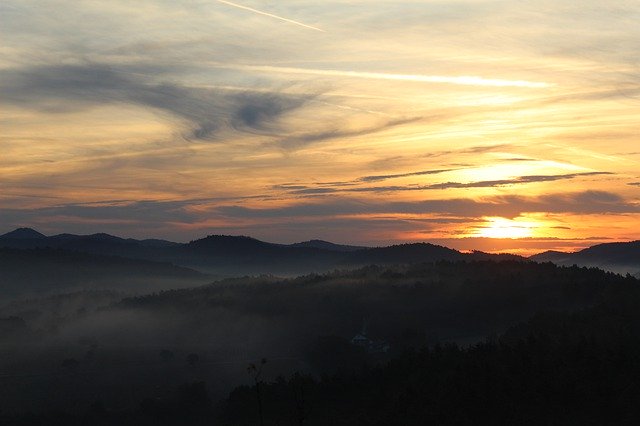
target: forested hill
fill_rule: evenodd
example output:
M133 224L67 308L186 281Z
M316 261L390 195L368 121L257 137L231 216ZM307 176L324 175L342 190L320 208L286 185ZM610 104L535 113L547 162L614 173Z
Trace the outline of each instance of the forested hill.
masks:
M0 296L4 298L23 296L49 294L72 291L78 289L117 289L132 294L164 290L171 288L193 286L209 282L212 278L196 271L166 263L132 259L115 256L99 255L67 250L46 248L40 249L14 249L0 248Z
M409 265L381 266L288 279L267 276L229 279L197 288L168 291L116 301L111 294L98 294L109 305L98 307L94 302L82 310L79 301L93 297L85 293L69 300L67 314L61 309L62 299L15 304L1 324L8 330L0 337L5 349L0 368L9 377L29 377L0 398L0 417L6 424L35 421L39 424L172 425L260 425L256 396L259 384L264 424L347 425L497 424L621 425L638 423L640 395L640 281L593 268L569 267L509 260L502 262L443 261ZM389 344L388 352L372 352L351 343L351 338L364 331L372 341ZM21 411L36 406L41 410L28 416ZM248 381L248 385L229 393L232 387ZM56 314L31 314L53 308ZM257 367L247 374L250 363ZM27 344L37 338L38 345ZM478 345L487 336L495 336Z
M401 244L383 247L365 247L335 244L326 241L314 240L291 244L275 244L244 236L212 235L186 243L179 243L155 239L138 240L101 233L86 235L63 234L48 236L29 228L20 228L0 236L0 247L25 249L42 248L56 248L87 253L171 263L203 272L219 275L234 276L250 274L273 274L290 276L314 272L320 273L339 268L355 268L366 265L379 264L386 265L444 260L458 261L525 259L519 256L510 254L493 254L478 252L465 253L445 247L428 243ZM574 253L550 251L531 256L529 260L540 262L551 262L561 265L593 266L612 271L640 276L640 241L600 244Z
M293 341L326 334L337 334L346 338L361 330L363 318L368 318L369 332L381 338L396 340L403 329L420 330L421 335L448 340L473 338L496 332L541 310L573 310L596 303L606 288L624 281L624 277L601 270L517 261L492 262L440 261L401 266L371 266L351 271L338 271L322 275L314 274L291 279L267 277L229 279L198 288L170 291L123 300L119 307L123 309L140 309L150 312L162 313L166 310L208 316L224 306L225 311L279 321L286 320L287 328L301 335L293 337Z
M640 424L640 295L639 281L627 280L607 289L597 306L578 312L551 312L537 315L531 320L512 328L504 334L465 348L455 344L436 345L416 351L408 351L384 365L366 367L355 373L345 370L319 378L309 375L299 375L237 388L225 402L219 416L223 425L253 425L260 416L256 406L255 392L260 385L263 424L271 426L283 423L292 418L311 426L330 424L391 425L417 426L426 424L449 425L556 425L630 426Z
M576 265L596 267L621 273L630 273L640 278L640 241L632 241L630 242L621 242L600 244L586 248L577 252L570 253L554 251L548 251L530 257L531 260L542 262L549 261L561 265Z
M443 260L488 260L523 259L513 255L494 255L480 252L466 253L428 243L405 244L372 248L334 244L326 241L314 240L287 245L270 243L244 236L212 235L186 243L177 243L161 240L144 240L126 239L102 233L87 235L62 234L51 236L46 236L32 229L21 228L0 236L0 247L25 249L44 248L54 248L100 255L107 255L171 263L209 273L231 276L251 274L263 274L296 275L314 272L324 272L339 268L356 268L360 266L374 264L391 264L438 261Z

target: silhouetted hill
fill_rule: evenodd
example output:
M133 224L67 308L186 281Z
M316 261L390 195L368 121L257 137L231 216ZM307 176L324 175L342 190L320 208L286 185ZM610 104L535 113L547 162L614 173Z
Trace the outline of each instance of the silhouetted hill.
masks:
M587 248L579 252L580 258L584 259L588 261L609 263L614 264L636 264L640 263L640 240L637 241L601 244Z
M25 232L17 230L0 238L0 247L26 249L53 248L86 253L172 263L205 272L225 275L268 274L294 275L312 272L325 272L335 268L354 267L370 264L408 263L441 260L480 259L448 248L427 244L409 244L378 248L366 248L333 244L325 241L315 240L288 245L269 243L245 236L212 235L183 244L160 240L146 240L126 239L102 233L87 235L61 234L47 237L35 231ZM13 238L12 235L22 235L22 238Z
M0 239L15 239L19 240L28 239L39 239L46 238L46 236L33 229L29 228L19 228L15 230L2 235L0 235Z
M484 260L523 260L520 256L505 254L498 255L480 252L464 253L445 247L426 243L405 244L372 248L333 244L327 241L315 240L287 245L266 242L245 236L211 235L185 244L161 240L145 240L127 239L102 233L86 235L61 234L47 237L33 230L17 230L0 237L0 247L6 247L26 249L33 248L56 248L100 255L108 255L161 262L168 262L209 273L230 276L257 274L295 275L313 272L321 273L337 268L350 268L372 264L403 264L444 260L463 260L467 261ZM619 272L639 273L640 266L633 262L638 250L637 243L601 244L578 254L549 252L530 257L536 261L551 261L563 265L581 264L601 267ZM16 239L13 235L23 236Z
M343 263L348 264L360 265L369 264L386 264L407 263L426 262L442 260L463 260L469 256L452 249L427 243L417 243L413 244L404 244L385 247L373 248L358 250L348 254Z
M210 235L204 238L192 241L185 246L188 249L201 252L208 252L214 255L227 257L242 254L249 254L266 253L272 250L278 250L284 246L264 242L250 237L244 236Z
M574 309L596 302L606 287L624 281L625 277L599 270L522 261L491 262L440 261L389 266L370 266L348 271L336 271L321 275L314 274L287 279L270 276L226 279L206 286L167 292L124 300L119 308L152 310L161 315L164 310L179 310L204 317L219 308L266 320L270 318L279 321L287 318L288 326L295 329L299 339L327 333L337 333L348 338L360 330L363 318L370 318L369 333L396 342L400 337L398 333L407 328L425 330L428 335L449 339L482 336L530 316L539 310Z
M310 240L308 241L296 243L289 245L291 247L299 247L316 248L328 250L333 251L339 251L346 252L355 251L365 249L367 247L346 245L335 244L327 241L321 240Z
M547 251L530 256L529 259L538 262L546 262L561 263L568 259L572 254L572 253L563 252L552 250Z
M193 262L187 265L197 268L217 266L228 271L235 269L244 273L257 273L294 274L313 272L324 272L335 268L354 267L376 264L407 264L424 262L465 260L469 261L482 260L526 260L521 257L513 255L496 255L479 252L463 253L441 246L425 243L405 244L373 248L360 248L353 246L343 246L319 240L289 245L268 243L248 237L222 236L218 235L196 240L183 247L183 252L190 253L190 258L183 262Z
M585 266L596 267L621 273L639 274L640 270L640 241L633 241L631 242L623 242L599 244L573 253L569 253L554 251L549 251L532 256L528 259L539 262L544 262L549 261L561 265L571 265L575 264Z
M532 320L514 327L500 337L491 337L472 346L462 347L454 344L436 345L404 353L387 363L354 371L346 369L335 374L318 377L303 374L236 388L224 402L224 425L256 425L255 394L259 390L265 408L262 413L265 425L285 424L295 409L306 425L340 424L417 426L426 424L449 425L600 425L605 426L636 425L640 423L640 389L638 385L640 348L640 289L636 280L618 279L615 284L609 285L597 305L577 312L547 312L536 315Z
M178 287L194 286L209 281L209 277L196 271L170 264L112 256L106 256L67 250L47 248L41 249L14 249L0 248L0 297L10 297L84 289L118 289L132 293L155 291Z
M128 239L128 241L136 241L140 244L144 246L151 247L173 247L178 246L181 244L175 242L159 239L148 239L140 240Z

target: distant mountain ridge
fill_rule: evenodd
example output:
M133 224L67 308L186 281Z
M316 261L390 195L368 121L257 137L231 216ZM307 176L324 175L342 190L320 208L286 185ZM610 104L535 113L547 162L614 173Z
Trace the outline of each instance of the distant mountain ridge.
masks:
M47 238L45 235L31 228L19 228L0 236L0 238L9 239L38 239Z
M61 234L48 237L34 230L23 228L19 233L24 238L14 238L16 231L0 236L0 247L27 249L42 248L54 248L103 255L114 255L132 258L166 262L210 272L236 273L295 273L320 272L332 269L372 264L412 263L445 260L490 260L497 256L480 252L466 253L428 243L403 244L384 247L366 247L336 244L321 240L313 240L291 244L279 244L266 242L246 236L211 235L185 243L177 243L161 240L143 240L127 239L102 233L87 235Z
M367 247L362 246L342 245L322 240L315 239L312 240L296 243L289 245L292 247L298 247L317 248L330 250L337 251L346 251L344 252L366 249Z
M371 264L388 264L430 262L442 260L456 261L493 260L527 260L522 257L510 254L499 255L480 252L464 253L449 248L428 243L401 244L384 247L366 247L336 244L321 240L313 240L291 244L270 243L246 236L212 235L185 243L179 243L156 239L139 240L119 237L103 233L86 235L62 234L47 236L31 228L20 228L0 236L0 247L24 249L51 248L169 263L205 272L224 275L271 274L289 275L328 271L337 268L348 268ZM550 251L532 256L528 260L540 262L550 261L557 264L594 266L623 273L640 273L640 240L635 242L600 244L575 253L567 253Z
M596 267L621 273L630 273L640 277L640 240L636 241L626 242L605 243L592 246L576 252L571 253L555 251L549 251L534 255L528 259L539 262L550 262L561 265L566 265L570 266L575 264L582 266Z

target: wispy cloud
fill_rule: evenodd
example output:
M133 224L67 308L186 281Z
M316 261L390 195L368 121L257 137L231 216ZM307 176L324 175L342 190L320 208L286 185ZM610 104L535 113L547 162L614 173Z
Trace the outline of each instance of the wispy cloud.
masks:
M454 182L448 182L440 184L435 184L427 186L423 189L440 189L463 188L481 188L496 187L519 184L523 184L573 179L579 177L606 175L611 175L614 173L608 172L585 172L583 173L578 173L555 175L530 175L517 177L512 179L494 180L490 180L464 183Z
M243 92L184 86L179 84L156 82L143 74L113 68L103 64L90 63L79 65L34 67L23 69L6 69L1 71L0 93L5 104L12 104L52 113L67 112L109 103L135 104L167 112L177 117L191 122L193 126L186 138L209 139L226 126L241 131L269 131L273 122L287 112L300 107L314 95L297 95L248 90Z
M476 76L453 76L410 74L402 74L326 69L318 69L253 65L234 65L218 64L219 67L232 68L253 71L257 71L269 73L278 73L321 76L330 77L342 77L366 79L402 81L421 83L466 85L473 86L506 87L537 88L535 89L547 88L553 85L549 83L521 80L494 79Z
M403 177L436 174L452 171L457 169L442 169L436 170L390 175L366 176L347 183L351 184L346 186L344 181L339 184L321 184L310 186L283 187L293 194L304 195L325 194L345 192L385 192L418 191L475 188L490 188L524 184L574 179L580 177L607 175L614 174L610 172L590 172L554 175L529 175L516 177L511 179L489 180L469 182L448 182L423 185L366 186L353 186L360 182L368 182Z
M355 180L361 182L372 182L405 177L418 176L430 175L443 173L453 171L458 169L436 169L434 170L426 170L414 172L410 172L397 174L379 175L373 175L361 177Z
M604 191L585 191L581 192L556 193L532 197L513 195L486 197L481 199L461 198L451 198L417 201L367 201L351 198L344 198L297 203L283 207L267 208L253 208L236 205L219 206L215 210L221 214L231 217L256 218L275 218L339 216L382 214L394 215L403 214L444 214L473 219L484 216L516 217L524 213L540 212L582 214L607 214L640 213L640 204L629 202L617 194Z
M380 123L357 129L348 129L337 127L315 132L296 134L280 139L279 144L282 148L289 149L296 149L304 147L312 143L342 138L368 135L380 132L384 130L416 122L421 118L400 118L386 120Z

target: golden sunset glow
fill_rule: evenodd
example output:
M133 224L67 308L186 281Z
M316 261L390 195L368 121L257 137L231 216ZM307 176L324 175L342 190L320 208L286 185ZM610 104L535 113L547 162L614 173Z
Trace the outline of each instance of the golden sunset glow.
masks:
M513 239L531 237L534 235L534 231L537 226L535 222L527 222L511 220L499 217L488 217L490 218L485 218L487 222L478 230L476 236L490 238L504 238Z
M428 241L459 249L529 253L551 249L577 249L603 241L640 239L640 162L638 53L640 6L635 2L562 4L538 0L526 3L480 0L375 2L241 1L43 2L8 0L1 5L0 108L2 115L0 167L0 232L27 225L45 232L107 232L119 235L187 240L208 234L241 234L280 243L318 238L337 242L369 245Z

